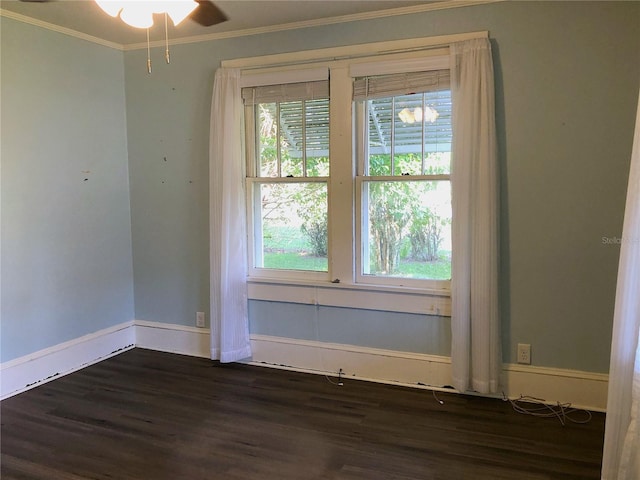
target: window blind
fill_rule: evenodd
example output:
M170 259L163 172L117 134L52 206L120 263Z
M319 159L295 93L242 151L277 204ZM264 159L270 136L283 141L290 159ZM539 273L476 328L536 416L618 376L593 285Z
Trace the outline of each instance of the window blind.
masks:
M310 100L328 98L329 94L329 82L327 80L295 83L249 87L242 88L242 96L245 106L251 106L262 103L291 102L291 101Z
M440 70L420 72L414 72L399 74L363 77L355 79L353 89L353 97L354 101L376 98L388 97L416 93L420 93L450 89L450 73L448 69Z

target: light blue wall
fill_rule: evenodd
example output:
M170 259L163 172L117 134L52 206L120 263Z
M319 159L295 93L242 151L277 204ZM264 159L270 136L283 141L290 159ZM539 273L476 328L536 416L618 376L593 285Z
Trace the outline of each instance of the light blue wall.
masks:
M172 65L162 65L160 48L152 52L157 66L152 75L145 74L145 51L129 51L125 55L136 302L136 318L193 326L195 310L208 310L208 215L207 158L209 111L214 71L224 59L387 40L483 30L489 30L493 43L497 94L497 116L502 186L502 269L501 294L504 360L512 362L517 342L531 343L534 365L607 372L619 246L602 244L602 237L620 236L640 73L640 2L505 2L492 4L172 47ZM251 306L251 331L257 333L333 341L383 348L441 354L449 353L448 319L430 317L252 301ZM311 320L318 312L319 338Z
M153 51L153 73L149 75L146 69L146 53L136 51L125 55L127 111L131 192L134 271L137 319L190 325L195 326L195 311L208 311L209 298L208 152L209 116L214 70L206 59L208 49L198 43L189 47L172 47L171 65L164 63L164 49Z
M251 320L251 332L256 334L278 336L296 339L327 342L416 353L425 353L446 356L450 355L451 334L449 318L414 314L333 307L262 301L250 301L249 312Z
M602 243L602 238L620 236L640 72L640 4L636 2L503 2L492 4L171 47L172 65L163 64L161 48L153 49L154 73L147 75L145 51L131 51L122 53L2 18L2 362L134 318L193 326L195 311L208 311L208 124L213 75L221 60L298 50L489 29L494 49L502 191L502 300L504 361L513 361L517 342L531 343L533 365L607 372L619 246ZM251 301L251 332L424 353L449 354L449 319L416 315Z
M123 57L121 52L8 19L1 18L2 57L1 74L2 115L1 169L2 252L1 362L7 361L133 319L134 315Z

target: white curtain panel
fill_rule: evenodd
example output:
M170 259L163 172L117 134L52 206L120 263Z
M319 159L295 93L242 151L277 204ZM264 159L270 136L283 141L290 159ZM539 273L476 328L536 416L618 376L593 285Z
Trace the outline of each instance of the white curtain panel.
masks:
M640 327L640 98L639 100L627 194L619 264L615 305L608 392L607 412L603 458L602 480L640 480L640 347L639 343Z
M495 101L493 65L489 39L474 39L451 44L451 81L453 108L452 126L453 130L452 161L453 256L452 261L452 349L451 353L453 384L460 391L472 390L482 393L492 393L498 390L501 365L500 328L498 294L498 233L499 219L498 184L499 172L497 158L495 123Z
M251 356L248 319L246 228L246 218L244 180L244 165L242 151L242 105L239 70L220 68L215 74L210 127L210 238L211 358L226 362L232 362Z

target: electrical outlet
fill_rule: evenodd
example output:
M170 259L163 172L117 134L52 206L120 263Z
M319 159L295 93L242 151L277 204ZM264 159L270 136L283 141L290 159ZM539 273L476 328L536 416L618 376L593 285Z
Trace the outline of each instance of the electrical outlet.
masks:
M196 315L196 325L197 327L204 328L205 326L205 313L203 312L197 312Z
M520 364L531 364L531 344L521 344L519 343L517 347L517 362Z

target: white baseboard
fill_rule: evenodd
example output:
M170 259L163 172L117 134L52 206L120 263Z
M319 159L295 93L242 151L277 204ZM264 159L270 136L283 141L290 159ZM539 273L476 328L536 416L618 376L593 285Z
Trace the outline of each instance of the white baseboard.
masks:
M252 364L269 366L307 372L334 375L342 368L345 378L350 378L415 387L426 386L437 389L451 385L451 363L448 357L383 350L379 349L257 335L251 335L253 355ZM547 403L570 403L575 407L605 412L607 399L608 375L588 372L523 365L504 364L502 375L505 396L514 399L524 395L542 399Z
M137 347L160 351L209 358L210 356L210 329L192 327L173 324L135 320L136 336L136 345Z
M253 356L249 364L320 374L336 375L341 368L346 378L424 388L441 389L452 384L450 357L414 353L253 334L251 338ZM173 324L135 320L2 364L1 398L5 398L84 367L135 346L148 349L206 358L210 356L210 330ZM588 372L523 365L504 364L502 381L505 393L510 399L524 395L543 399L548 403L570 403L575 407L605 412L607 399L608 375Z
M127 322L74 339L4 363L0 367L0 399L6 398L73 372L117 354L135 347L135 328L133 322Z
M573 407L605 412L607 403L608 389L608 374L604 374L573 370L514 364L503 364L502 383L505 388L505 392L511 398L517 398L522 395L543 399L548 403L570 403Z
M451 384L451 366L449 357L395 351L347 345L260 335L251 335L252 353L253 351L252 364L265 364L324 374L334 375L342 368L345 377L388 383L396 383L406 385L424 385L438 387Z

